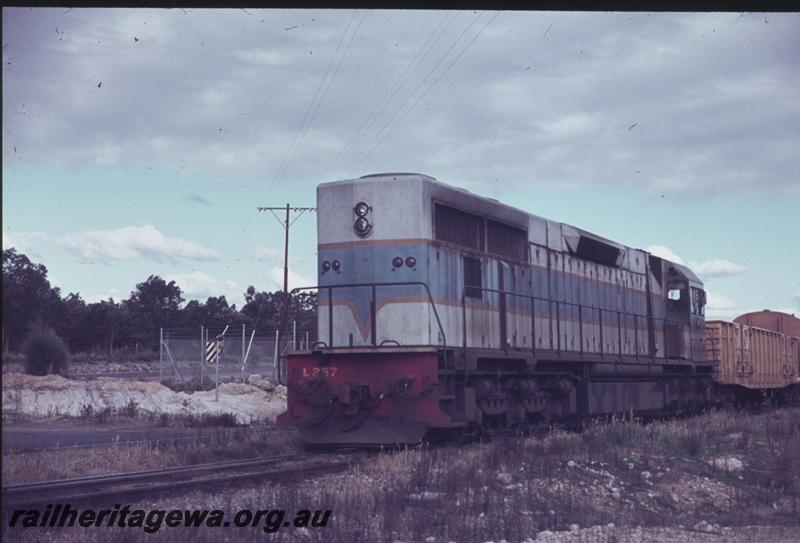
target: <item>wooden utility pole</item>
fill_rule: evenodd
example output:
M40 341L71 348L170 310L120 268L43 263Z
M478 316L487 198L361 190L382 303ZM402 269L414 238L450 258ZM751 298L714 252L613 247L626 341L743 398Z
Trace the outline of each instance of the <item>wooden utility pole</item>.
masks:
M283 292L284 300L281 317L279 332L279 337L283 337L283 333L286 319L287 319L290 299L288 289L288 261L289 231L290 227L306 212L316 211L315 207L292 207L288 202L285 206L277 207L258 207L258 212L269 211L275 217L284 229L285 233L284 246L284 265ZM281 220L276 211L285 211L285 220ZM290 212L297 212L298 214L294 219L290 221ZM276 339L276 348L277 344L278 339ZM277 359L275 362L277 367Z
M284 252L284 272L283 291L285 296L288 295L288 258L289 236L289 230L291 225L306 212L317 211L315 207L291 207L288 202L285 206L277 207L258 207L258 212L269 211L275 217L284 229L285 233ZM279 210L285 210L285 218L283 221L275 212ZM294 219L290 221L290 212L296 212L300 213Z

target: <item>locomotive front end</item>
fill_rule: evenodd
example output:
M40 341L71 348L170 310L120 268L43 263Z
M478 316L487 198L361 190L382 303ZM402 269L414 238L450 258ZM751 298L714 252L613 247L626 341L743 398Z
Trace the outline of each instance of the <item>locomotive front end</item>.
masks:
M365 444L386 445L419 443L430 428L449 426L451 418L440 410L438 372L444 337L427 281L427 246L423 235L422 177L415 174L387 174L354 180L322 184L317 189L318 227L318 342L305 351L287 353L283 374L288 390L288 409L278 420L278 424L297 427L308 444Z
M341 350L295 353L289 356L287 381L288 391L288 411L279 417L279 424L296 426L307 443L319 445L345 444L382 445L419 443L430 427L446 426L450 421L439 409L437 399L437 354L435 349L421 349L414 350Z

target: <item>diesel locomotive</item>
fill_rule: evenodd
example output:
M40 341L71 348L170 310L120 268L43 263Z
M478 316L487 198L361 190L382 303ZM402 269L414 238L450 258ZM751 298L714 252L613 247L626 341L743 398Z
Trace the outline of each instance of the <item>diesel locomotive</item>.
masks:
M638 413L697 408L712 401L715 365L707 357L704 284L689 268L564 223L549 220L419 174L387 173L322 184L317 189L318 229L318 285L311 287L318 295L318 342L306 350L287 352L278 371L288 390L288 407L277 423L297 427L309 444L411 444L438 433L470 435L488 428L513 428L536 422L633 411Z

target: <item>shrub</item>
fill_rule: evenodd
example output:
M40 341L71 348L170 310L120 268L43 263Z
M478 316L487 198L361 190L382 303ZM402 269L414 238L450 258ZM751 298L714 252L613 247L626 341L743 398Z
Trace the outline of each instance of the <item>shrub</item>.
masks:
M102 409L95 410L95 422L99 424L103 424L107 422L110 418L112 414L112 407L107 406Z
M699 429L692 427L687 430L686 432L681 434L679 438L681 445L684 450L690 457L694 458L698 457L705 448L705 434Z
M62 339L51 329L34 330L27 338L23 347L25 358L25 370L28 374L42 376L52 372L62 374L66 369L68 361L68 351Z
M232 413L222 413L216 414L204 413L196 416L192 414L188 415L185 421L187 427L193 428L196 427L234 427L239 426L235 417Z
M125 417L134 418L138 415L139 405L133 398L130 398L128 404L123 407L119 409L119 414Z

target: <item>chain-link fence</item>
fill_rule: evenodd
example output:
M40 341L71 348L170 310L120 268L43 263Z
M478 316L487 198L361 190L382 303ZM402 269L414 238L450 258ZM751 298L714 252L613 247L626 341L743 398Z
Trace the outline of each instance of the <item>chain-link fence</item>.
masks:
M232 377L244 379L251 374L259 374L275 381L275 364L277 331L273 329L253 329L243 326L215 327L202 327L195 329L177 329L161 328L160 333L160 372L162 378L175 377L181 380L196 378L203 379L207 377L215 378L216 372L215 348L209 348L209 344L220 338L223 342L223 347L219 353L219 364L220 378L228 378ZM316 342L316 332L297 330L295 323L289 323L280 344L280 353L288 349L304 349Z

